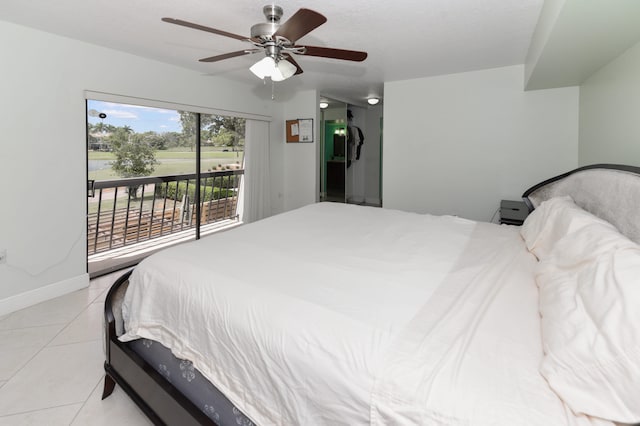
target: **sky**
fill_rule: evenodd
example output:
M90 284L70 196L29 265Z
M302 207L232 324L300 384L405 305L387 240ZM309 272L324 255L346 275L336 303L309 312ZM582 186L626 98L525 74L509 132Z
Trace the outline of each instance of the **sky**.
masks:
M87 100L87 109L89 113L87 118L89 123L95 124L101 122L118 127L127 126L131 127L136 133L141 133L149 131L154 131L158 133L171 132L182 132L182 128L179 116L176 110L171 110L148 107L91 100ZM97 116L100 112L106 114L106 118L101 119Z

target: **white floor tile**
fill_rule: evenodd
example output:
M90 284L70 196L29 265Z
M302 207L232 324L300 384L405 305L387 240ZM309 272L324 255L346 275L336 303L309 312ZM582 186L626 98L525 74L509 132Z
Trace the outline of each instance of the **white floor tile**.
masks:
M123 272L118 272L92 281L89 287L17 312L0 317L0 425L112 425L151 425L150 421L118 386L110 397L102 402L101 397L103 382L102 320L106 295L110 287Z
M105 300L110 288L111 287L103 289L102 293L99 294L93 302L95 305L95 303L99 303L102 305L104 305Z
M96 290L83 289L68 294L12 313L6 318L0 321L0 330L15 329L31 327L35 327L58 324L66 324L72 320L101 294Z
M83 404L72 404L53 408L35 411L2 417L0 417L0 426L32 426L39 426L43 425L52 426L68 426L82 405Z
M63 329L63 325L48 326L27 328L16 330L0 330L0 352L2 355L0 365L0 380L6 380L10 378L35 355Z
M101 400L103 385L102 379L80 411L71 426L82 426L86 425L97 426L106 425L104 426L118 425L129 426L148 425L152 424L142 412L131 400L120 387L116 385L114 392L105 400Z
M6 383L0 389L0 416L84 402L95 387L97 383L103 375L102 359L103 359L102 345L100 341L89 342L49 347L44 348Z
M54 346L75 343L102 340L103 336L102 330L104 307L103 303L92 303L70 323L55 338L48 346Z

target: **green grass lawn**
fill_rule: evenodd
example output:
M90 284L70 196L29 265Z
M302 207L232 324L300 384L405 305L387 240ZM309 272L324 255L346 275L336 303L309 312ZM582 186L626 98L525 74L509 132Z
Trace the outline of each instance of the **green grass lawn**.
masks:
M160 176L195 173L195 152L166 150L167 151L156 151L155 154L159 164L155 164L155 169L151 176ZM219 165L232 164L243 160L243 152L221 152L217 147L215 151L209 147L201 153L202 170L207 171L214 168ZM95 180L112 180L122 178L111 169L106 169L89 172L88 178ZM88 160L115 160L115 154L108 152L88 151Z
M162 162L156 165L154 171L150 176L160 176L195 173L195 161L179 161L175 162ZM120 179L121 177L110 168L96 171L90 171L88 178L99 181L102 180L109 180ZM212 159L202 159L202 170L207 171L214 168L220 164L228 164L235 163L234 159L225 159L216 158Z
M236 159L241 160L243 156L243 152L224 152L217 150L203 150L201 153L201 158L206 159ZM165 159L195 159L195 152L185 151L159 150L161 151L155 151L156 159L160 160ZM111 152L88 151L88 160L111 160L115 159L115 155Z

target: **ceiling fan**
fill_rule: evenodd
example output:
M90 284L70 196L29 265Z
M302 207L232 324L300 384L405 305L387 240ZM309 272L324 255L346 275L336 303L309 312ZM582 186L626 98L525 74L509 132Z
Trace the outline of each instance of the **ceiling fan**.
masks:
M254 47L224 54L203 58L198 61L203 62L216 62L222 60L257 53L263 51L267 56L249 68L254 74L260 78L270 77L272 81L281 81L297 74L304 72L291 54L321 57L361 62L367 58L367 52L313 46L297 45L296 41L327 21L326 17L319 13L305 8L300 9L284 23L280 25L280 20L283 14L283 9L275 5L267 5L263 9L267 22L251 26L251 36L247 37L186 21L172 18L161 18L165 22L183 26L251 43Z

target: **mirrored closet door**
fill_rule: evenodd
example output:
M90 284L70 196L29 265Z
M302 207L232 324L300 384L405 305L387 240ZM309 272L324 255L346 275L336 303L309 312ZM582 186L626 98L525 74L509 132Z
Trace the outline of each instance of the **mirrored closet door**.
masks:
M381 182L382 172L382 108L380 104L373 106L362 106L349 104L322 96L321 103L321 117L320 200L377 206L382 206Z

